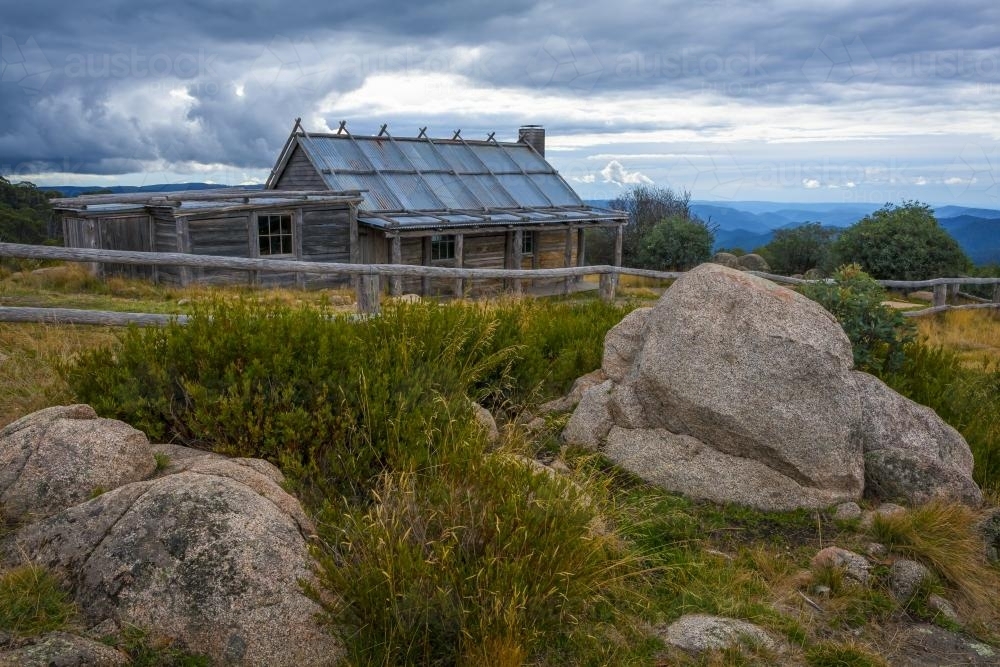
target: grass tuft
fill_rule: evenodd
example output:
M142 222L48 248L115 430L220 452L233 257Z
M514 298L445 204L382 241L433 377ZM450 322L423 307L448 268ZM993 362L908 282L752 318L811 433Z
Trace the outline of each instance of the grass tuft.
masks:
M1000 579L996 570L986 563L983 540L976 526L979 517L976 512L962 504L943 500L934 500L920 507L888 516L876 515L871 526L871 535L892 551L921 562L938 574L944 582L959 593L966 605L979 614L987 613L996 607L996 591L1000 589Z
M77 616L77 609L57 577L45 568L34 564L25 564L0 573L0 630L18 637L30 637L58 630L64 630L71 626Z

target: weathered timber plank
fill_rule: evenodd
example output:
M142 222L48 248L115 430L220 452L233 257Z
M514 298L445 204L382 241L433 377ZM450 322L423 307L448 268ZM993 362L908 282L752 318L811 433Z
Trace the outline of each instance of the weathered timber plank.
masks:
M95 311L59 308L9 307L0 307L0 321L5 322L94 325L105 326L126 326L133 324L140 326L163 326L175 320L184 325L188 319L186 315L177 315L100 311Z

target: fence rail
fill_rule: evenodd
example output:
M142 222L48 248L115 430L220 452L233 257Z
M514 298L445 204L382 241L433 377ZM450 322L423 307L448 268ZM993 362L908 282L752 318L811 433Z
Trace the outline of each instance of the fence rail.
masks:
M666 280L679 278L684 272L670 272L606 265L544 269L479 269L391 264L356 264L309 262L297 260L248 258L61 247L0 243L0 257L149 266L174 266L196 268L241 270L256 272L287 272L354 277L358 311L363 314L378 313L382 277L450 278L463 280L494 279L511 280L517 289L521 280L552 278L572 279L598 274L601 299L614 300L619 276L624 275ZM909 289L934 289L933 306L922 310L903 312L908 317L927 315L951 309L1000 308L1000 278L956 277L917 281L878 280L883 287ZM57 322L87 324L120 325L132 323L142 325L161 325L173 319L184 321L186 316L45 308L0 307L0 321L17 322ZM947 305L949 293L957 296L960 285L994 285L992 302L958 306ZM778 283L798 285L813 281L761 272L750 272Z

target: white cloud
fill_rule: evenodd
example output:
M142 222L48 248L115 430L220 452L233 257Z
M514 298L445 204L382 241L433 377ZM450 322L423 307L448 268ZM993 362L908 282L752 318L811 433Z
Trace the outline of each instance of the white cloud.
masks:
M647 185L653 185L654 181L639 171L628 171L622 164L616 160L611 160L600 172L605 183L612 183L620 186L646 184Z
M820 181L816 179L807 179L802 179L802 185L807 189L817 189L821 187Z
M928 180L925 177L921 176L919 177L918 177L914 180L914 184L919 186L923 186L928 184Z

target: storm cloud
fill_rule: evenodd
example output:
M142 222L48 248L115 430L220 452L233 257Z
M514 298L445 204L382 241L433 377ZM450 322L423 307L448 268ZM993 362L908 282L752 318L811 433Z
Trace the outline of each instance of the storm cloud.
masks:
M224 1L157 3L98 0L88 3L0 1L0 173L41 183L262 182L297 116L313 131L332 130L344 119L353 132L375 132L385 122L396 135L412 135L426 125L431 136L462 136L512 138L519 124L538 123L548 128L549 157L584 197L609 196L635 180L691 190L693 197L884 202L904 198L1000 205L997 115L1000 103L1000 10L992 2L837 2L814 6L785 1L654 3L633 1L572 3L452 1L427 4L381 0L358 3L304 1L253 5Z

